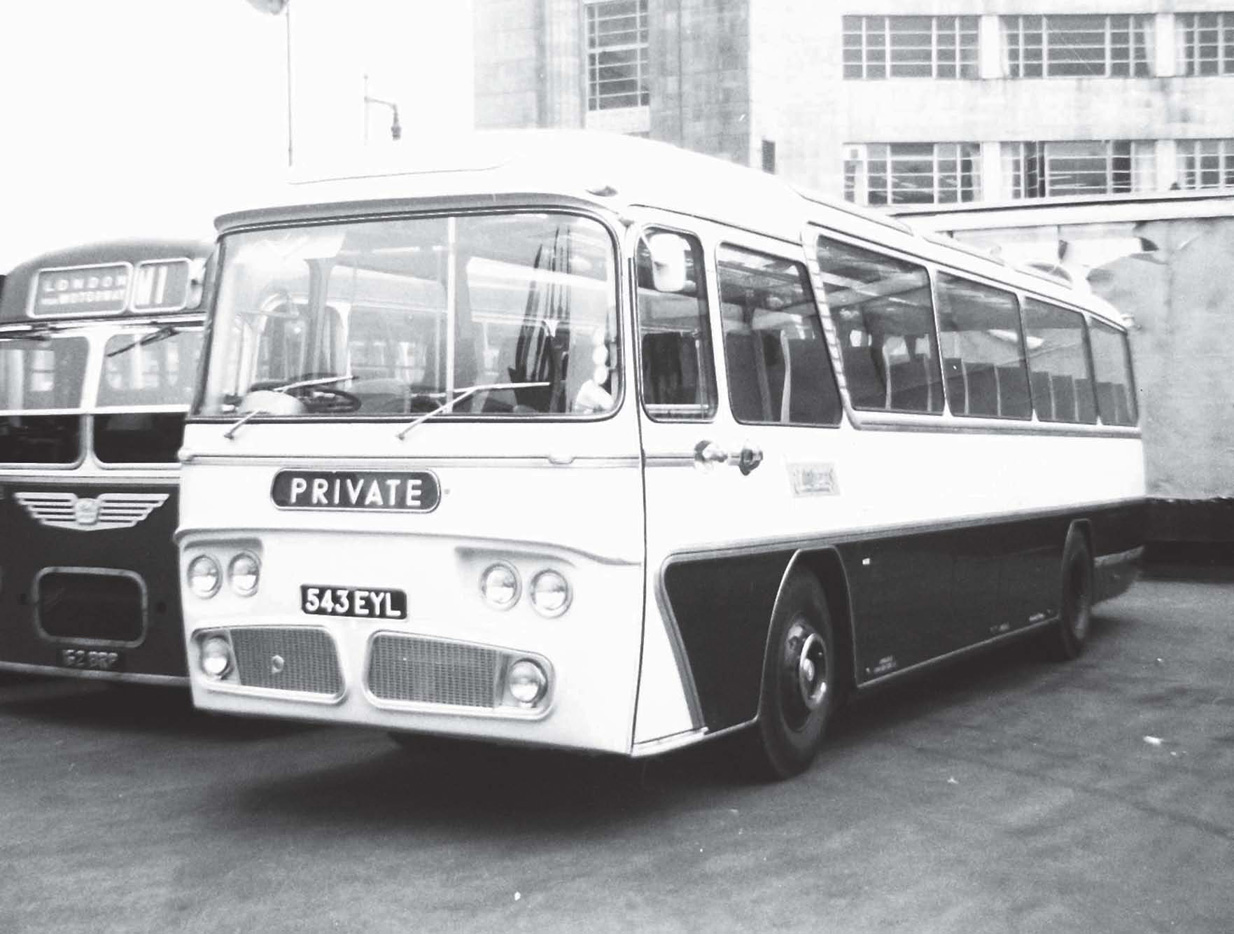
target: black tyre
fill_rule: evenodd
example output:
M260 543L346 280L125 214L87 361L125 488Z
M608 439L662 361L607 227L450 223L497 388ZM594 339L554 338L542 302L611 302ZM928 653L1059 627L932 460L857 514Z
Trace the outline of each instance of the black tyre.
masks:
M836 699L837 660L834 653L835 640L822 586L811 574L797 573L787 580L771 622L764 666L759 716L749 738L754 747L753 765L759 778L786 779L807 770L820 748L825 728Z
M1060 578L1060 617L1050 636L1048 645L1052 656L1061 661L1074 659L1082 653L1091 628L1093 593L1093 566L1091 553L1084 535L1075 528L1069 532L1064 548Z

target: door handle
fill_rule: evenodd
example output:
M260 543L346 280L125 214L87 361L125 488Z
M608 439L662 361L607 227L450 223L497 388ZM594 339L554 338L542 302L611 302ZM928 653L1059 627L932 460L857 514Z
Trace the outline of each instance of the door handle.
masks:
M737 467L743 475L748 475L763 462L763 452L757 446L747 443L738 451L728 451L715 442L704 440L696 445L694 453L696 466L705 468L720 464L730 464Z

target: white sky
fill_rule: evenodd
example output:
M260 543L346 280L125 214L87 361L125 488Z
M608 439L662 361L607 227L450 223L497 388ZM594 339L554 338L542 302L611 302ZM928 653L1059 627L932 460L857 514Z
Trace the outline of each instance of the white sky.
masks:
M0 61L0 273L44 250L112 236L211 234L214 214L243 205L246 189L287 178L286 19L259 11L243 0L9 0L0 4L0 35L7 37ZM470 0L291 0L294 157L297 172L362 147L365 132L364 75L369 74L369 95L398 102L404 141L426 133L471 128L473 113ZM368 107L370 148L390 146L388 107Z

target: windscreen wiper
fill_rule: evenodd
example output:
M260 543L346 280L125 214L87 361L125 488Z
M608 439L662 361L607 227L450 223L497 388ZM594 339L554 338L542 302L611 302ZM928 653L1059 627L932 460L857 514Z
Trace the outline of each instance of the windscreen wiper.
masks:
M286 393L295 389L326 385L333 383L346 381L354 378L353 374L339 374L324 377L298 380L264 390L269 392ZM244 413L225 431L223 437L227 439L233 439L237 431L245 424L256 416L272 414L267 410L259 408Z
M119 356L137 347L161 341L178 333L179 329L176 325L166 325L124 346L107 353L108 358Z
M498 383L480 384L462 388L455 388L456 395L453 399L449 398L439 406L413 420L401 429L395 436L400 440L421 424L433 418L477 392L487 390L533 388L542 388L552 385L547 381L540 382Z

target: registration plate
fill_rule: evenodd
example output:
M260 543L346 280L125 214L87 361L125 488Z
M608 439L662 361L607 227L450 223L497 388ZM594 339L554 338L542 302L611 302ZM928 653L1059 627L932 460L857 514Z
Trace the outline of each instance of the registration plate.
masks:
M69 648L59 650L58 660L61 666L68 668L79 670L111 672L123 670L123 657L121 653L113 650L93 650Z
M303 613L314 615L385 619L405 619L407 610L406 594L399 590L329 586L319 585L301 585L301 604Z

